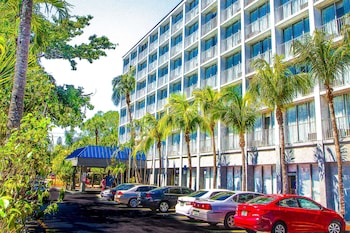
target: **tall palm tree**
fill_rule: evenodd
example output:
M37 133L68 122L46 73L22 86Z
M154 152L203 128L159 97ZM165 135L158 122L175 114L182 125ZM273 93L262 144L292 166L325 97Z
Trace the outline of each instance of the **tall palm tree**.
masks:
M217 161L215 137L215 127L218 121L220 116L216 113L215 109L217 109L219 105L220 101L220 93L209 86L202 89L193 90L193 94L195 101L200 105L202 119L201 124L202 128L207 131L208 130L211 136L212 145L213 159L213 188L217 188Z
M338 189L340 209L340 213L344 216L345 210L343 176L342 160L339 139L337 124L334 109L334 100L333 85L336 80L345 70L349 69L350 61L349 41L341 41L336 44L330 36L321 31L316 30L312 37L308 37L305 41L295 41L294 48L295 55L299 57L299 62L303 64L307 64L310 68L309 72L316 81L323 85L326 91L326 99L328 103L331 119L332 128L333 132L338 171Z
M103 118L103 113L102 111L98 111L91 119L89 119L84 123L83 128L83 129L94 133L95 139L95 144L96 146L100 144L99 143L98 139L106 124L104 119Z
M172 129L176 129L183 130L185 141L187 146L187 150L189 173L189 187L192 188L192 165L190 147L190 143L191 139L190 136L192 132L196 131L201 122L201 118L198 112L198 106L187 100L186 96L180 93L176 93L171 95L166 106L168 110L168 114L164 115L164 122L172 127Z
M288 193L287 167L285 157L285 140L283 118L283 111L285 111L288 105L292 103L298 92L307 93L311 86L311 79L305 73L293 74L290 69L290 64L283 61L283 56L276 54L274 57L272 66L265 60L260 58L253 61L252 65L256 72L256 73L252 79L249 87L251 92L256 98L261 100L264 105L275 110L275 115L278 125L279 130L280 158L282 177L282 193Z
M140 128L141 134L140 139L137 146L137 151L142 151L146 152L149 151L152 146L152 145L156 144L156 147L158 151L159 159L159 173L157 181L157 185L159 186L161 185L161 181L162 161L161 155L162 149L162 143L170 133L171 132L171 128L164 124L162 124L162 118L158 118L152 114L151 114L147 112L145 116L141 119Z
M28 66L29 54L29 48L31 37L33 9L33 0L22 0L20 6L21 4L20 20L18 34L17 39L16 58L14 78L12 91L10 104L8 116L7 127L9 130L8 135L12 129L20 128L20 122L22 118L24 105L24 94L26 83L26 78ZM68 17L68 12L69 4L62 0L46 0L48 1L41 2L56 8L59 17ZM40 14L38 9L34 13Z
M231 126L234 132L238 133L239 137L239 145L241 149L242 163L242 190L245 191L247 190L247 171L246 164L245 141L245 133L253 129L255 122L257 118L257 109L255 104L254 104L250 94L247 91L243 97L241 93L236 86L230 86L222 89L222 96L223 102L221 106L216 110L220 113L223 123L228 126Z
M112 96L112 100L115 105L118 106L122 99L122 97L125 97L128 113L130 128L130 137L129 144L132 150L133 151L134 151L135 143L135 128L132 116L131 103L131 95L135 88L136 83L134 75L135 75L135 67L130 67L129 71L123 75L118 76L113 79L112 82L113 91ZM137 168L136 157L136 152L135 154L135 159L134 157L133 162L135 173L136 179L139 179ZM129 155L128 180L130 180L131 176L131 158Z

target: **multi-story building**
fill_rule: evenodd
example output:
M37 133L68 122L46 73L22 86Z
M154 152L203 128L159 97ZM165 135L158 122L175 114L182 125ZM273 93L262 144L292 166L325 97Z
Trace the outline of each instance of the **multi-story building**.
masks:
M293 41L307 34L312 34L315 29L320 29L338 36L343 22L342 17L350 11L349 0L283 0L279 1L267 0L183 0L136 44L123 57L123 73L127 72L132 65L136 67L136 90L132 97L133 118L139 119L147 112L154 114L163 111L168 98L172 93L181 92L190 98L194 89L209 85L218 90L229 84L240 84L244 93L248 82L255 73L250 64L254 58L261 57L270 62L274 54L284 54L285 59L291 59L290 47ZM322 85L316 85L312 93L305 95L299 95L285 113L286 154L288 165L288 176L290 192L306 195L332 208L337 209L337 171L330 117L324 89ZM246 146L248 166L248 185L249 189L266 193L276 193L280 191L279 155L279 141L277 124L272 110L262 109L261 114L255 125L254 131L246 135ZM241 159L237 135L219 121L215 138L218 148L219 187L239 190L241 186ZM335 97L334 101L344 160L344 181L346 206L350 208L350 158L349 154L350 122L348 111L350 111L350 75L345 71L334 86ZM164 165L164 184L188 185L187 153L182 133L175 133L166 140L161 157ZM207 134L199 130L191 136L193 175L193 183L196 189L212 187L213 167L211 139ZM126 104L124 99L120 106L120 143L127 142L129 135ZM148 173L152 181L156 181L159 156L155 148L148 153ZM350 217L349 211L346 217Z

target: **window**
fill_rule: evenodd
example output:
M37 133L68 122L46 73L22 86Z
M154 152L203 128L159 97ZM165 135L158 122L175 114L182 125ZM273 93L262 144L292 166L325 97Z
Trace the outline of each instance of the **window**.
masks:
M205 15L204 22L205 23L209 22L210 21L217 16L217 12L209 12L209 13Z
M138 71L141 71L147 67L147 62L145 62L138 65Z
M170 86L170 94L178 92L181 92L181 82L177 82L179 83L175 83L171 85Z
M323 9L321 14L322 20L322 24L325 24L331 21L341 17L350 12L350 0L342 0L344 1L340 1L336 2L329 6Z
M124 66L127 66L129 63L129 59L127 58L128 59L124 59L124 64L123 62Z
M192 34L193 34L193 33L198 31L198 22L195 23L187 28L186 31L186 36L188 36Z
M183 18L183 15L182 10L180 13L174 16L173 17L173 24L177 23L178 22Z
M283 30L283 42L286 42L296 38L306 33L308 33L310 32L309 23L309 19L307 18L304 19L288 27Z
M311 201L306 199L301 198L299 199L298 200L301 207L302 208L312 210L321 210L322 208L322 207Z
M136 107L137 110L143 109L145 106L145 101L144 100L140 102L137 102Z
M239 31L240 31L241 27L241 23L242 22L238 21L225 28L224 35L225 35L224 38L227 38L231 36L232 35L233 35Z
M188 7L188 11L190 11L196 7L198 6L198 4L199 0L195 0L193 1L190 3L189 3Z
M150 75L149 74L148 80L148 84L150 84L156 81L156 74L155 73Z
M149 63L152 63L157 60L157 53L153 53L155 54L151 54L149 57Z
M158 34L153 34L155 35L151 35L150 38L150 43L152 43L156 41L157 41L158 37Z
M160 35L161 35L165 33L169 30L169 24L167 24L165 25L160 27Z
M260 54L262 54L270 50L271 48L271 38L269 37L252 45L251 54L251 56L252 58Z
M217 73L217 64L215 64L211 66L206 69L205 70L205 74L204 79L207 79L212 77L216 75Z
M241 52L237 52L239 53L234 54L231 56L227 58L226 57L226 61L225 68L227 69L235 66L241 63Z
M169 50L169 46L167 45L164 46L159 48L159 52L160 56L168 52Z
M136 50L135 52L131 53L131 60L135 59L137 55L137 54Z
M126 115L126 109L122 109L120 115L121 113L121 117L125 117Z
M187 56L188 59L186 60L191 60L196 57L197 57L198 53L198 48L196 48L188 52L188 58Z
M148 96L147 99L147 104L150 105L155 103L155 95L151 95L153 96Z
M161 68L159 69L158 74L159 78L160 78L168 74L168 66L167 66L163 68Z
M205 41L205 50L207 50L217 45L217 36L213 36L215 37L212 37L209 39Z
M178 44L182 42L182 34L181 34L176 37L172 39L172 46L176 46Z
M182 66L182 59L180 58L178 59L177 59L171 62L171 69L174 70Z
M137 90L140 90L146 87L146 81L144 81L140 83L137 83Z
M238 1L236 0L226 0L225 2L225 6L224 4L225 8L231 7L230 6L236 2Z
M158 93L158 99L162 100L163 99L167 98L167 89L162 89L164 90L160 90Z
M265 16L268 14L269 14L270 10L270 6L268 2L267 2L250 13L249 17L250 19L250 23L252 23Z
M184 81L184 85L185 87L189 87L197 84L198 80L198 75L196 74L193 75L188 77L185 77Z
M147 49L147 45L149 44L146 43L144 44L139 47L139 51L140 53L146 50Z

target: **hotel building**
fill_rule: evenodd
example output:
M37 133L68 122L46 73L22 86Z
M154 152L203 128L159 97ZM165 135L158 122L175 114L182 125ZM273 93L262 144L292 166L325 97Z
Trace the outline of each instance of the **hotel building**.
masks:
M346 14L350 12L349 0L223 0L183 0L123 56L123 73L127 73L131 66L136 67L136 84L135 91L132 95L132 113L134 119L140 119L147 112L154 114L165 111L164 107L170 94L178 92L183 93L191 100L193 89L211 86L218 90L230 84L240 85L244 94L249 80L254 74L251 64L254 59L260 57L271 62L274 54L284 54L286 60L291 59L290 49L292 42L308 34L311 35L315 29L321 29L338 37ZM293 104L286 110L284 119L287 167L290 192L308 196L333 209L338 209L337 188L337 169L332 131L328 105L325 98L325 91L322 85L317 85L309 95L298 95ZM281 188L281 178L279 170L279 142L277 122L273 111L261 108L261 113L252 132L246 133L246 144L248 172L248 189L266 193L279 193ZM236 190L241 190L241 158L237 135L219 121L215 138L218 149L218 187ZM343 155L343 166L346 208L350 208L350 158L349 154L350 130L350 73L344 72L334 84L335 108ZM162 174L164 184L188 185L189 179L186 146L182 132L178 132L169 136L164 144L161 157L165 168ZM199 130L191 135L191 155L193 170L193 189L212 188L213 180L213 157L210 135ZM124 97L120 105L119 142L124 144L130 136L128 126L127 108ZM159 156L155 147L147 154L147 173L150 178L150 183L156 183ZM345 218L350 219L349 210Z

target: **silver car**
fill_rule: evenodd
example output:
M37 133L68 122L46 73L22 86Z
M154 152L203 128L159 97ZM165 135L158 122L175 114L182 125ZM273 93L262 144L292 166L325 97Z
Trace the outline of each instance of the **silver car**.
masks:
M114 197L114 201L115 201L119 204L125 204L132 208L134 208L138 206L138 204L139 204L137 199L140 192L147 192L155 188L157 188L157 186L153 185L147 185L141 184L143 185L137 185L127 190L118 190Z
M244 191L230 191L226 192L222 192L218 194L213 196L206 200L198 200L194 202L192 210L190 217L196 220L204 221L212 225L216 225L219 223L224 223L225 228L230 229L235 228L234 221L234 217L237 205L240 203L244 203L256 197L263 195L264 194L254 192Z

